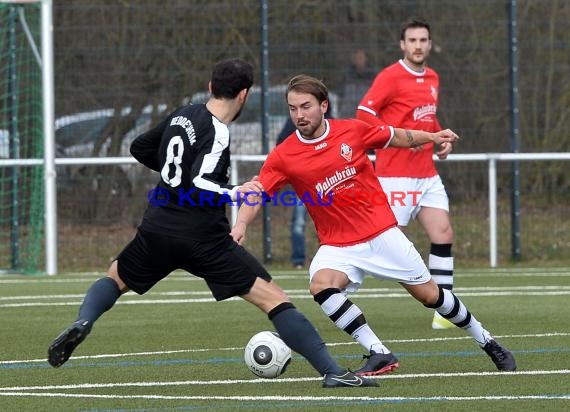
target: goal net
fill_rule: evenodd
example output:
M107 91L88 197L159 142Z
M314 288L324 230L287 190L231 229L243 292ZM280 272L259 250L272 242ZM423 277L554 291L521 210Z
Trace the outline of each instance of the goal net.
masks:
M22 159L41 158L43 154L42 89L42 75L40 51L41 47L41 3L32 1L7 1L1 0L0 8L0 159ZM42 184L43 170L41 166L16 165L0 166L0 273L7 272L30 273L38 272L43 261L43 207L44 197Z

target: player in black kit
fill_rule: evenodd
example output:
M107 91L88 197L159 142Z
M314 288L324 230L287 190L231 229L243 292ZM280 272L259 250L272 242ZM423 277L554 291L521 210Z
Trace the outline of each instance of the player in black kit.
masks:
M136 138L131 147L131 153L139 162L160 174L161 178L149 197L150 203L134 238L111 264L106 277L99 279L88 289L75 321L55 339L48 349L48 362L54 367L62 366L90 332L95 321L115 304L121 295L130 290L142 295L176 269L182 269L204 279L217 301L238 296L260 308L267 315L286 344L293 350L305 357L323 377L323 387L377 386L376 382L359 377L340 367L327 350L324 342L308 319L294 307L289 298L258 261L233 239L224 204L248 193L260 195L263 188L255 178L239 186L228 185L230 160L230 138L227 125L238 117L247 99L249 90L253 83L253 66L239 59L229 59L220 62L214 67L209 85L211 96L206 104L190 104L177 109L154 128Z

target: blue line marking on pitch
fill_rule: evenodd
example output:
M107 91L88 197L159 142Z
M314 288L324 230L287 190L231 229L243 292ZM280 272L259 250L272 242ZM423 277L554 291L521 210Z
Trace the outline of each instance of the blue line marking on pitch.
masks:
M213 358L200 360L194 359L151 360L153 361L136 360L130 361L104 361L100 362L91 360L87 361L77 360L70 360L63 367L69 366L80 367L123 367L153 365L154 366L161 366L191 364L199 365L208 364L243 363L243 357L237 358ZM462 351L460 352L395 352L396 356L404 358L409 357L429 357L442 356L449 357L456 356L460 357L479 356L484 353L481 351ZM51 368L46 359L46 363L27 363L27 362L7 364L0 364L0 369L18 369ZM515 354L532 354L555 353L565 353L570 352L570 348L554 348L552 349L542 349L511 351ZM335 355L335 359L361 359L362 355ZM303 358L299 356L294 356L293 360L301 361Z

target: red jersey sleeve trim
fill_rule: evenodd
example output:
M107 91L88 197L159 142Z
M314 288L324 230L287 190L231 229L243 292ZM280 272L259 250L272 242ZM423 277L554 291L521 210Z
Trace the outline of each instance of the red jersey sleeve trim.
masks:
M365 106L359 105L357 108L357 110L361 110L370 114L376 117L377 115L377 113L373 110L370 108Z
M393 139L395 135L395 132L393 127L392 126L388 126L390 130L391 135L390 136L389 140L387 142L383 147L383 149L385 149L389 147L391 142Z

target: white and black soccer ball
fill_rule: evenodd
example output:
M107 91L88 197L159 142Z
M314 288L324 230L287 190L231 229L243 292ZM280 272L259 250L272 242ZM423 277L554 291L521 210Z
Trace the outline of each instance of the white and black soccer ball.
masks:
M251 338L245 348L244 359L247 366L254 374L260 377L270 379L275 378L284 373L292 358L291 350L284 342L276 332L264 331L258 333Z

